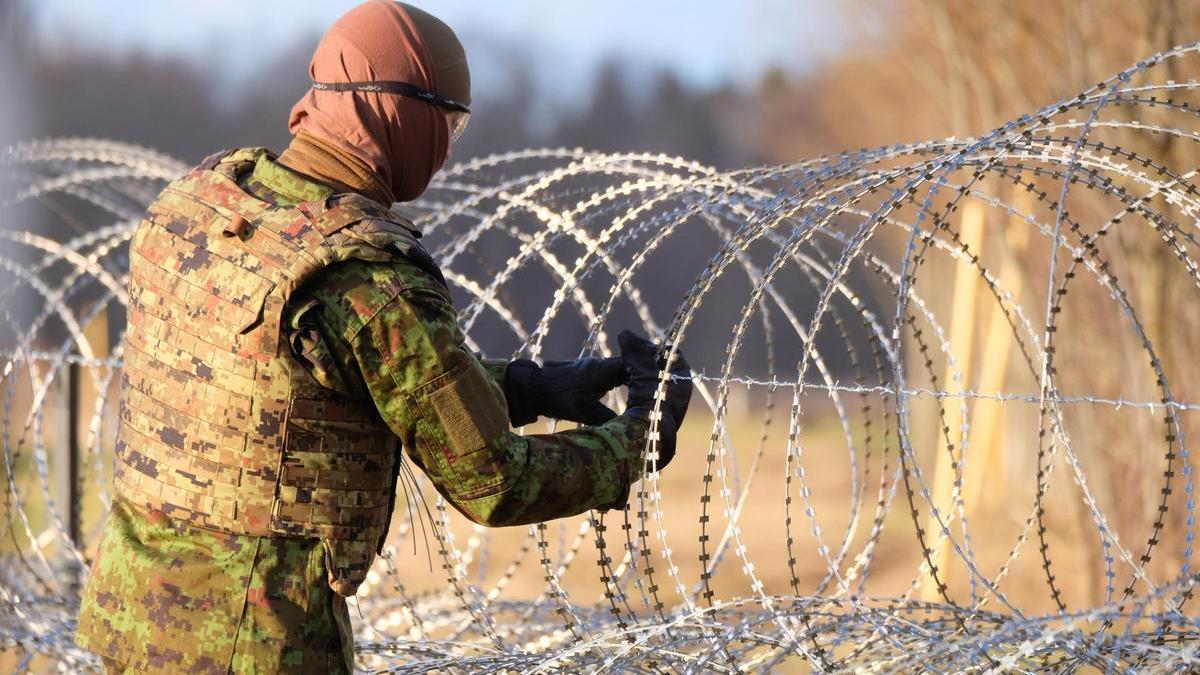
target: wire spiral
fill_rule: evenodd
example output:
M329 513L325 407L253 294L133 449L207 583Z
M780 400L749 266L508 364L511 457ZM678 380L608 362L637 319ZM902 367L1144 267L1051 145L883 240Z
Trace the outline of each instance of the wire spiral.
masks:
M1196 310L1200 84L1160 79L1166 60L1200 64L1200 43L1154 55L1076 97L1044 107L981 136L864 149L786 165L722 171L672 156L559 149L512 152L456 164L442 172L421 201L398 206L416 221L452 287L471 347L491 355L562 358L614 352L616 331L632 325L688 354L696 391L674 464L659 474L655 425L645 452L648 472L632 490L628 509L494 532L468 524L417 475L431 506L426 524L419 502L398 508L387 545L354 604L359 666L369 670L735 672L798 668L900 672L1197 669L1194 462L1186 439L1197 429L1196 337L1181 318ZM56 139L11 145L0 160L6 213L0 252L0 386L6 518L0 523L0 662L23 672L55 663L72 670L97 666L71 642L79 589L107 508L126 294L126 245L148 201L187 166L146 148L93 139ZM429 558L406 553L423 533Z

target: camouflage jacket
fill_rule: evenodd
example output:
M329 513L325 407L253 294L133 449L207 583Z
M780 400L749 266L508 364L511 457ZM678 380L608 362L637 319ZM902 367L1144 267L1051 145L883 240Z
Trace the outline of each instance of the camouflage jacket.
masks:
M285 315L298 354L321 383L375 408L444 498L471 521L491 526L525 524L623 505L641 467L639 456L647 422L619 417L599 427L583 427L554 434L520 436L509 429L502 385L507 360L481 360L467 349L448 290L416 264L348 261L327 267L310 286L295 291ZM352 638L345 601L327 586L320 541L225 534L175 521L160 513L145 513L119 501L114 503L81 605L76 642L110 660L139 670L221 672L242 670L336 672L352 669ZM332 189L300 177L267 158L262 158L241 185L260 199L283 205L329 197ZM433 398L428 395L448 373L463 369L476 371L474 390Z

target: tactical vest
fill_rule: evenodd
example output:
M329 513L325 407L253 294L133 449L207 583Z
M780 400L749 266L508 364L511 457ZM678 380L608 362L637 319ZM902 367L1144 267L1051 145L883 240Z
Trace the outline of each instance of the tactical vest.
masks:
M265 150L257 147L214 157L166 187L149 208L131 241L128 316L115 471L116 493L131 502L198 526L237 534L321 539L332 586L341 595L353 595L380 548L389 526L400 456L397 437L385 425L370 400L353 400L319 383L293 354L282 319L290 294L329 264L349 259L416 262L440 280L440 272L416 240L417 230L392 212L357 194L340 194L323 201L282 208L256 199L236 183Z

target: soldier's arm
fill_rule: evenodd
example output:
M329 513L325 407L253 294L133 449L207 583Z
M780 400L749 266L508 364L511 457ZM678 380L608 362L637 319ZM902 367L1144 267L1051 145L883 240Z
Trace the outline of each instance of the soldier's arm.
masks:
M361 375L362 383L384 419L444 497L469 519L490 526L525 524L625 505L630 484L642 472L640 454L648 425L644 420L619 417L597 427L584 427L552 434L521 436L511 432L502 387L477 356L466 349L455 311L446 292L424 273L404 264L357 263L342 266L342 278L316 293L325 334L339 336Z
M485 358L478 354L480 362L493 380L502 388L503 388L510 359Z

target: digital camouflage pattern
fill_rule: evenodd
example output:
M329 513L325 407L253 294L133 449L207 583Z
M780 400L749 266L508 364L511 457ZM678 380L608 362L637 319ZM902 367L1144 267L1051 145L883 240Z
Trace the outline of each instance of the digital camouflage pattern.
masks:
M220 533L172 519L158 511L142 512L118 497L111 510L85 592L76 638L79 644L134 672L182 673L277 672L346 673L352 669L352 638L346 601L325 583L324 550L318 541Z
M234 182L268 155L259 149L237 151L209 161L167 186L149 208L131 240L128 314L114 480L117 494L135 504L196 525L237 534L280 535L322 539L329 555L330 582L341 595L351 595L365 576L390 522L399 449L397 439L367 400L322 385L296 357L283 313L294 292L331 264L347 260L400 261L421 252L411 225L355 193L284 206L257 199ZM359 308L368 316L381 308Z
M293 293L279 312L280 332L313 381L363 410L374 413L454 507L473 521L493 526L529 523L625 504L630 484L641 470L639 456L647 422L619 417L603 425L546 435L520 436L509 430L501 383L507 361L481 360L464 348L456 313L435 266L418 255L384 260L331 260ZM196 671L341 672L352 670L352 641L345 601L327 583L329 552L319 539L222 531L188 513L167 514L117 497L79 611L78 643L113 661L143 671L178 672L181 663ZM252 155L254 169L236 177L242 189L267 203L282 206L329 200L332 190L293 174L260 151ZM389 499L393 499L397 463L389 467ZM138 452L131 443L122 452Z

